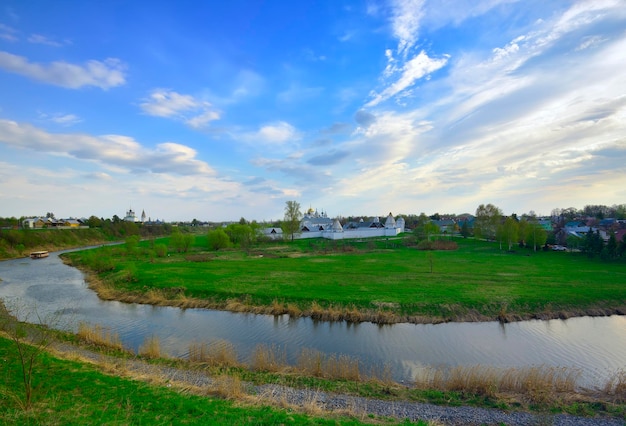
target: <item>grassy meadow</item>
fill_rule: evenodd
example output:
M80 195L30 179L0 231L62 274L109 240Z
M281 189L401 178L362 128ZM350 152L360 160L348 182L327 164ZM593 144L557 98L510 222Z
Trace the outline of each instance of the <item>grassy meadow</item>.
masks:
M66 254L66 258L74 265L101 272L92 281L102 298L166 305L200 307L294 315L309 315L317 318L387 323L400 321L419 322L498 319L504 321L532 318L555 318L589 314L600 315L626 312L626 267L622 264L589 259L582 254L521 249L511 252L500 250L498 244L470 239L456 239L457 250L423 251L404 245L402 239L357 242L353 241L302 240L266 243L244 250L208 251L206 236L196 236L192 247L185 253L169 251L166 255L156 256L154 246L168 244L167 239L141 242L138 246L116 246Z

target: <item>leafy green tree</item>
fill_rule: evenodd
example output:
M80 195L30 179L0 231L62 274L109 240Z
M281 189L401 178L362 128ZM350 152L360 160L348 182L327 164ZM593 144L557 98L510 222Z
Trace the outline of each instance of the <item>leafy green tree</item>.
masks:
M287 201L285 206L284 213L284 219L281 225L282 230L285 235L290 235L293 242L295 235L300 229L300 222L302 218L302 214L300 208L300 204L296 201Z
M480 204L476 211L474 225L474 233L477 238L483 238L491 240L495 239L497 228L500 222L502 215L502 211L497 207L492 204L486 204L488 205Z
M570 251L580 249L582 244L581 238L574 235L568 235L566 239L566 243L568 248Z
M537 248L542 246L546 243L547 239L547 232L539 223L535 222L530 222L527 227L526 232L526 243L531 246L532 246L534 251L537 251Z
M518 239L518 235L519 227L518 222L515 218L511 217L507 217L505 221L498 226L497 235L497 239L500 243L500 249L502 249L502 245L503 243L507 245L509 250L511 250L513 245Z
M525 216L518 223L518 235L520 246L524 247L527 243L527 239L528 231L530 223Z
M424 240L430 241L430 237L438 232L439 228L436 224L432 222L431 218L427 216L423 213L421 213L418 218L416 226L414 232L416 238L418 242Z
M460 232L463 237L463 238L467 238L470 234L469 226L468 224L468 220L463 220L463 221Z
M617 247L618 247L616 238L614 232L611 232L609 238L609 239L605 248L606 252L606 258L611 259L615 259L617 256Z
M599 231L594 232L590 226L588 231L585 236L583 243L581 246L582 251L586 253L589 258L592 258L597 255L601 254L604 244L603 240L600 236Z
M94 215L91 215L87 221L87 225L91 228L98 228L102 226L102 222L103 222L101 219Z
M227 233L223 229L219 228L218 229L212 230L208 232L208 236L207 240L209 249L216 251L222 249L227 248L231 245L231 241Z

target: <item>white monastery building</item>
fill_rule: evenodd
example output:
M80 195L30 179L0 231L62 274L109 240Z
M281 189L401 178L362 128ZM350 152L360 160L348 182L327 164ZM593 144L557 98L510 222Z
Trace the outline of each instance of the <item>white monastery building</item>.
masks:
M301 221L299 233L295 235L295 238L303 239L310 238L322 238L334 240L379 237L392 237L404 232L405 224L404 218L400 217L396 220L390 212L383 224L377 216L370 221L365 221L362 219L357 222L349 222L342 226L338 219L330 219L325 212L318 213L317 210L310 208L304 215ZM268 237L277 238L282 238L282 231L279 232L276 228L270 228L264 232Z

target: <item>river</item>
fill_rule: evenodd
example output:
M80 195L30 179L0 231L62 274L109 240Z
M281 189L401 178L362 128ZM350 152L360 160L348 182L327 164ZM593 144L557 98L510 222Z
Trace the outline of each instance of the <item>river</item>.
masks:
M0 262L0 296L8 307L20 307L22 320L34 322L38 317L61 329L76 331L80 322L106 327L118 333L125 346L136 351L148 336L159 337L162 349L170 356L185 357L191 342L211 342L220 338L231 342L244 362L248 361L257 344L272 345L286 352L290 363L294 363L302 348L314 349L328 354L347 355L358 359L366 372L371 368L391 367L394 380L410 382L423 368L484 365L507 368L545 365L577 369L582 372L580 383L585 386L600 386L617 371L626 368L626 317L621 316L576 318L544 321L536 320L504 324L496 322L470 323L450 323L433 325L399 324L379 326L371 323L321 322L309 318L233 313L213 310L160 307L100 300L95 293L87 288L83 273L62 263L57 253L51 253L48 258L34 260L27 258Z

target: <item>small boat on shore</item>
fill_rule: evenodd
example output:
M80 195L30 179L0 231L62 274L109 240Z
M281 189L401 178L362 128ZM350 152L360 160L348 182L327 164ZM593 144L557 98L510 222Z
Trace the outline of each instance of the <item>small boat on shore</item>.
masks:
M35 251L30 253L30 257L33 259L35 259L44 258L49 256L49 252L47 251Z

